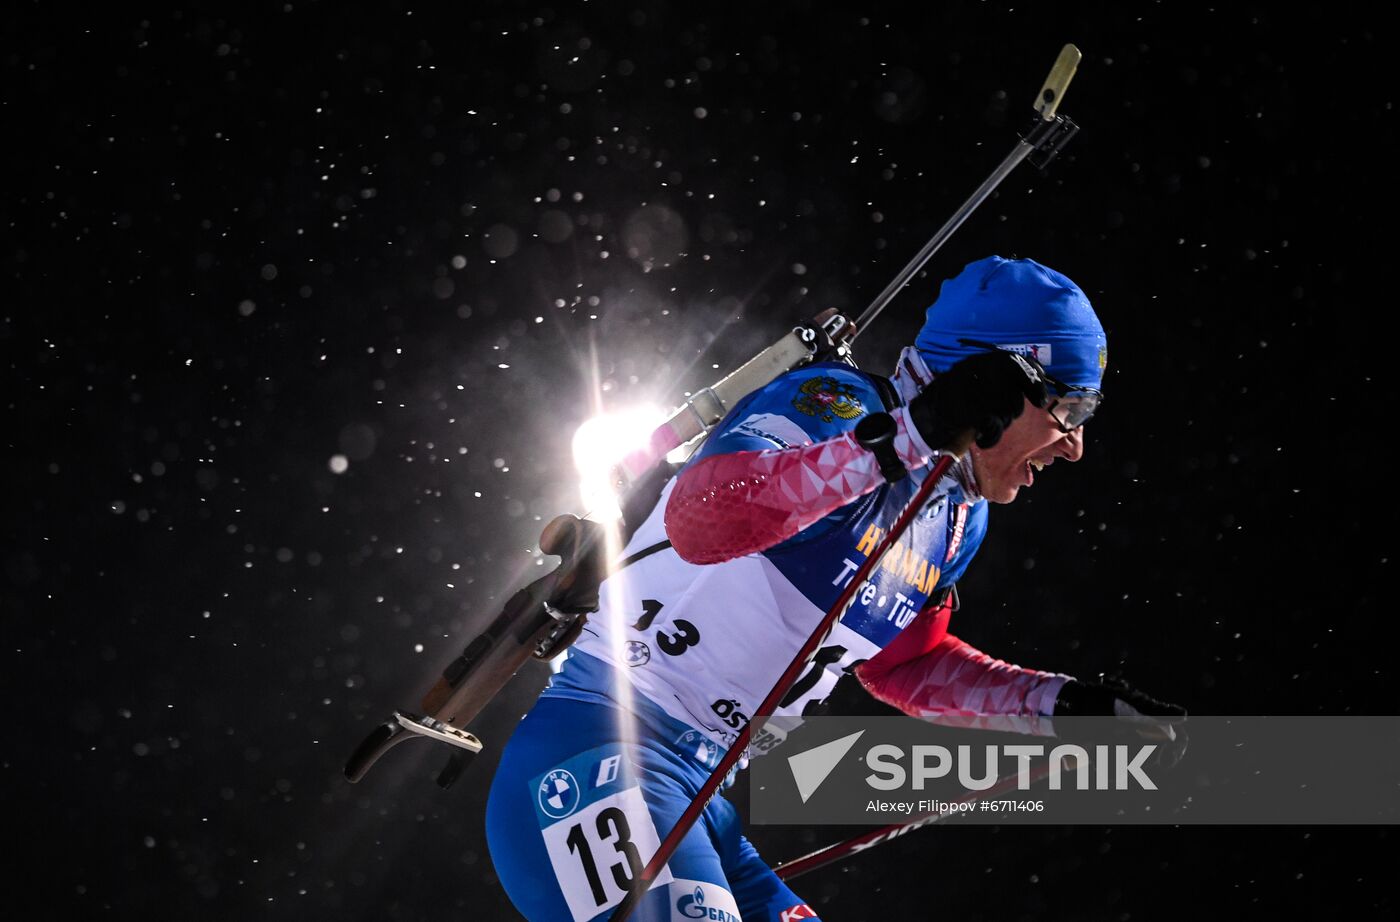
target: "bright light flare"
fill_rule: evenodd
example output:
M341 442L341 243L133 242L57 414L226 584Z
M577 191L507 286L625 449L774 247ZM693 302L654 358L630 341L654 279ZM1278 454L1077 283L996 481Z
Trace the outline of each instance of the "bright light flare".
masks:
M620 518L621 514L611 475L612 468L630 452L646 445L651 434L668 416L660 407L648 405L602 414L589 419L579 426L572 440L572 452L575 465L580 477L580 491L584 509L589 511L595 520L611 522Z

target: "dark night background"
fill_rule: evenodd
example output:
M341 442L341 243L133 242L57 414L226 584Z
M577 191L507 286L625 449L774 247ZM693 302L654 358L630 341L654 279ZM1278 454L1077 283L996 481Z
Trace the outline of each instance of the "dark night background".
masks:
M8 8L0 118L10 162L0 209L5 387L4 670L11 710L0 765L11 844L6 903L57 918L512 919L483 842L483 800L498 752L547 673L536 665L474 727L489 749L450 793L431 784L442 753L399 749L357 787L339 776L347 752L390 709L410 705L535 565L541 520L578 507L568 441L593 404L675 403L824 306L859 311L1010 148L1060 44L1073 40L1086 54L1063 109L1084 127L1047 177L1020 169L858 344L863 368L887 370L944 278L988 252L1034 257L1076 278L1094 300L1111 337L1108 397L1081 464L1051 470L1015 506L994 508L989 539L964 584L957 634L1016 663L1083 674L1112 669L1200 714L1394 713L1395 677L1381 590L1393 572L1389 465L1375 441L1386 424L1390 230L1395 212L1393 74L1381 66L1382 35L1350 17L1231 4L1000 5L960 2L910 6L463 3L446 10L295 2L42 15L34 2ZM1178 918L1184 913L1394 913L1391 878L1367 865L1397 845L1387 828L1012 828L924 830L797 885L827 920L903 918ZM825 843L811 831L755 828L754 840L773 862Z

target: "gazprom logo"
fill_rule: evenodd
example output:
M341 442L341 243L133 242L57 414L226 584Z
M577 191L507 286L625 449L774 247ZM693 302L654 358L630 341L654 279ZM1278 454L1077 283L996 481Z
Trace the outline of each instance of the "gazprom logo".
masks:
M676 902L676 911L682 918L713 920L717 922L741 922L738 916L722 908L706 905L705 894L703 888L697 884L692 893L683 896Z

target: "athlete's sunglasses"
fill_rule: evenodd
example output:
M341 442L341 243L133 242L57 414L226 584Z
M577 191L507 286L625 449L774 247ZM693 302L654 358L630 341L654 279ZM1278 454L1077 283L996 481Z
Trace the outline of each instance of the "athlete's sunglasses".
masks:
M1039 361L1032 355L1009 349L1003 350L1001 346L972 339L960 338L959 343L985 349L1008 351L1019 356L1029 364L1055 396L1045 408L1062 432L1071 433L1083 426L1096 412L1104 397L1103 392L1099 389L1068 384L1050 375Z

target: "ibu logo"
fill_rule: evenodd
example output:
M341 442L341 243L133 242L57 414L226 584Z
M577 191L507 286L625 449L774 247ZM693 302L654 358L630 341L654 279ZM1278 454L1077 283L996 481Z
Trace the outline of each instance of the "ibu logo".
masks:
M578 807L580 800L579 786L574 777L569 771L562 769L555 769L545 775L538 788L538 803L542 812L553 819L561 819L571 814Z

